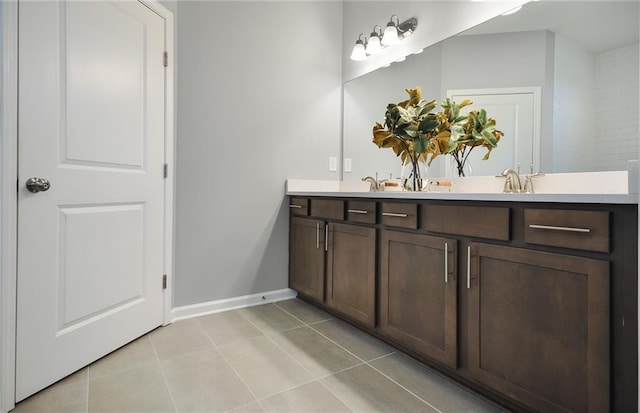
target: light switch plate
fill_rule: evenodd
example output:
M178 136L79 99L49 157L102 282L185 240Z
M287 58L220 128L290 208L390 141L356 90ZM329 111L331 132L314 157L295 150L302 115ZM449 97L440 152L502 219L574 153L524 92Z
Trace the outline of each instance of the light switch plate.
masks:
M344 163L343 168L344 166L344 172L352 172L352 159L350 158L344 158Z
M337 170L337 157L329 157L329 171L332 172L336 172Z

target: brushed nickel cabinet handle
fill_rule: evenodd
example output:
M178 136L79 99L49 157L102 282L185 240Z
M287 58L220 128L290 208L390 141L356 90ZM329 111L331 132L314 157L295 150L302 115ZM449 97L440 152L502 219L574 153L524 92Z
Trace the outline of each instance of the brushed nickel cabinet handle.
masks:
M592 231L588 228L571 227L553 226L533 224L529 224L529 228L536 229L553 230L557 231L570 232L585 233L589 233Z
M304 207L300 205L290 204L289 206L290 208L301 209Z
M328 242L329 228L328 224L325 224L325 244L324 246L325 252L328 251Z
M408 216L408 214L403 213L399 213L383 212L382 214L383 216L394 217L407 218Z
M467 289L470 289L471 271L471 246L468 246L467 257Z
M448 243L445 243L444 246L444 279L445 283L448 283Z
M350 209L348 209L348 213L361 214L368 214L368 211L364 210Z
M320 225L318 222L316 225L316 247L318 250L319 246L319 242L320 237L319 233L320 229Z

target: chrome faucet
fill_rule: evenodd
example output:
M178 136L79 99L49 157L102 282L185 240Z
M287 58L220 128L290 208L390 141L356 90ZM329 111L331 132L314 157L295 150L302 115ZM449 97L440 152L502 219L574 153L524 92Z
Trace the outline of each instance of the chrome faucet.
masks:
M503 193L518 193L522 192L522 187L519 175L514 169L508 168L503 171L501 175L506 178L503 190Z
M377 179L377 175L376 173L376 178L369 176L364 177L363 176L362 181L365 181L370 182L370 191L374 192L379 190L379 183Z

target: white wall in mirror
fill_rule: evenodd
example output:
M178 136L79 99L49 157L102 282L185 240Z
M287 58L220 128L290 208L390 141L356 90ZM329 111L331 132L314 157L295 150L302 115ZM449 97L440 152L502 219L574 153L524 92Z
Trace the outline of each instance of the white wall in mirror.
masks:
M344 172L344 179L355 179L378 172L383 177L400 174L400 162L390 149L378 149L371 141L371 129L376 121L382 122L387 103L405 100L404 89L422 86L424 98L441 100L450 89L537 87L541 88L540 161L535 169L550 172L575 172L613 170L625 170L628 159L638 159L638 104L639 86L638 3L613 1L599 2L540 2L526 4L522 11L512 16L500 16L465 33L427 48L422 54L409 56L405 62L394 63L344 84L344 111L343 156L352 160L352 173ZM429 176L445 176L445 163L437 159L429 172ZM520 14L528 25L515 27L508 20ZM611 24L591 25L592 15L607 18ZM591 26L585 28L574 28L571 23L579 24L582 20ZM558 27L558 14L565 17L565 27ZM588 40L579 31L585 31L599 42ZM533 18L537 15L544 17L542 24ZM578 19L566 19L567 15L577 15ZM545 20L554 31L545 28ZM505 28L511 31L494 33ZM620 29L615 22L626 25ZM496 119L500 130L500 119Z

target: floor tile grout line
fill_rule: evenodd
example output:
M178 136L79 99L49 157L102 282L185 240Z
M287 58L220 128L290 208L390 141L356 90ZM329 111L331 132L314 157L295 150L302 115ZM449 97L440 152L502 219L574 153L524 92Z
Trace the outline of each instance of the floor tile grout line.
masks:
M317 333L324 337L331 342L341 348L361 361L361 363L355 366L350 367L323 377L319 378L318 381L323 384L322 380L333 375L343 372L364 364L370 367L412 395L438 412L443 413L443 412L408 389L372 365L370 363L397 353L394 351L388 353L367 361L333 340L318 330L312 327L312 324L308 324L305 325ZM335 394L325 385L324 387L345 404L344 401ZM332 320L331 319L314 322L313 324L318 324L322 322ZM281 309L296 318L298 318L284 309Z
M365 362L361 362L357 364L352 366L346 367L337 371L330 373L324 375L317 378L319 380L323 380L330 377L347 371L361 366L366 365L366 363Z
M229 413L239 409L242 409L251 405L255 403L258 403L264 411L264 408L257 399L251 402L247 403L246 403L240 406L234 407L230 409L222 411L220 412L225 413ZM201 412L204 413L206 412Z
M207 331L204 327L199 321L198 318L195 318L194 320L200 329L205 335L216 349L219 351L220 351L219 347L218 346L214 339L209 335Z
M169 357L165 359L160 359L156 350L155 352L157 361L160 363L170 360L172 360L199 353L205 351L211 350L211 347L204 347L198 348L181 354ZM209 341L210 341L212 346L220 353L219 347L206 332L202 326L198 326L203 330L203 332ZM153 344L153 339L148 332L151 343ZM183 321L187 321L185 320L178 320L178 322ZM114 374L116 373L110 373L107 375ZM154 348L155 351L155 345Z
M351 351L345 347L341 345L324 334L316 329L312 326L309 325L308 327L320 335L339 347L353 356L363 363L366 363L367 361Z
M299 362L296 358L291 355L291 353L286 350L281 346L268 334L264 331L258 326L241 313L240 313L246 320L262 333L264 337L265 337L279 349L297 364L313 378L315 379L315 375L308 369ZM304 325L299 327L305 327ZM280 393L275 393L278 394Z
M156 361L157 363L168 391L170 399L174 407L174 412L178 413L177 405L174 398L173 393L169 384L168 380L162 367L162 362L161 362L154 343L153 344L153 340L150 335L149 337L152 348L156 357Z
M373 369L383 376L397 385L415 397L435 410L439 413L443 413L442 411L407 388L391 377L379 369L367 362L366 364Z
M268 339L295 362L311 375L310 376L314 379L312 380L274 394L268 396L262 399L261 400L278 395L313 382L317 382L323 387L346 407L351 411L346 401L342 399L339 395L335 393L322 382L322 380L337 374L354 368L366 364L362 359L342 346L335 342L313 328L308 324L295 328L307 327L318 334L325 338L330 342L337 346L356 358L360 363L327 375L319 377L315 377L313 373L299 362L292 354L281 346L269 335L263 332L264 336ZM281 310L304 323L304 322L296 317L292 314L278 306ZM262 330L250 320L246 317L244 318L262 332ZM261 403L261 405L264 410L264 406ZM289 329L288 332L294 329Z
M238 406L228 410L229 411L239 408L243 406L249 405L255 402L258 402L262 409L265 410L263 405L262 405L253 391L244 380L220 348L220 347L215 341L207 332L200 322L195 318L194 320L198 326L209 340L217 351L241 382L253 397L254 401L241 406ZM188 354L194 354L199 351L203 351L208 349L201 349L197 351ZM229 310L228 312L237 311L238 310ZM238 312L242 317L246 318L242 314ZM171 359L176 359L180 357L175 357ZM187 354L179 356L182 357L187 355Z
M266 410L260 400L255 393L251 388L245 381L224 353L223 351L219 351L221 356L233 371L238 378L247 389L250 393L254 399L254 403L256 401L265 412ZM236 409L243 406L239 406L231 410ZM249 403L245 405L252 404Z
M344 400L336 393L323 382L323 380L332 376L327 376L322 379L319 379L318 382L338 400L351 412L354 412L350 407L347 402L348 401ZM340 372L348 370L351 368L343 370ZM362 364L357 365L361 367ZM358 366L353 366L356 367Z
M311 323L308 323L298 317L294 314L288 311L282 307L277 304L279 303L274 303L277 307L302 323L306 326L307 325L315 324L321 322L330 320L333 318L329 317L328 319L318 320L320 321L315 321Z
M141 368L146 367L145 365L141 365L137 366L127 366L120 370L111 371L106 373L99 374L98 376L92 377L90 370L89 369L89 373L88 380L100 379L127 372ZM150 332L143 335L106 355L91 363L88 367L97 363L113 354L126 350L127 347L137 341L142 339L146 336L148 336L149 342L153 347L153 340L151 340ZM155 358L157 362L160 362L159 358L156 352L154 351Z

